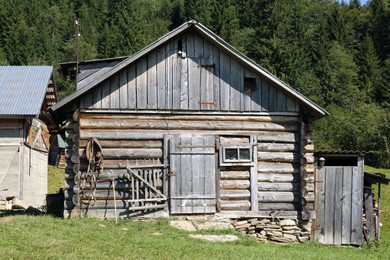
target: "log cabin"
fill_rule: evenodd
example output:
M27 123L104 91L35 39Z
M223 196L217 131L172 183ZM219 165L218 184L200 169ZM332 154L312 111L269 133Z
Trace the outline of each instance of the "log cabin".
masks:
M76 91L49 109L56 121L65 125L67 164L65 178L65 216L77 215L107 217L127 217L145 214L220 214L232 219L294 219L296 223L309 222L315 218L314 195L314 145L312 139L313 121L327 115L326 111L238 51L203 25L193 20L185 23L138 52L103 70L96 60L96 69L90 68L78 82Z
M44 206L45 202L45 198L48 188L47 166L49 145L49 131L56 128L50 121L46 111L48 107L54 104L57 100L55 87L54 85L51 66L0 66L0 199L7 199L15 198L22 200L30 206L36 208Z

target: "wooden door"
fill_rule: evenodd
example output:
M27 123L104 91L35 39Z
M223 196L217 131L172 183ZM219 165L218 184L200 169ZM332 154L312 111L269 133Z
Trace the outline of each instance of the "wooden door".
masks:
M353 166L326 166L318 169L316 176L316 215L314 237L317 241L324 244L345 245L361 245L362 241L362 211L363 189L363 174L359 167Z
M198 136L184 137L180 136L171 138L170 143L170 210L171 214L212 213L216 212L216 202L215 165L216 161L215 148L215 138L212 136Z

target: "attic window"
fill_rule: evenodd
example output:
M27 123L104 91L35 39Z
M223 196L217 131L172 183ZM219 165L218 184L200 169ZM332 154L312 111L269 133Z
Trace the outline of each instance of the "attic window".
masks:
M244 90L247 92L252 92L256 90L256 78L250 77L245 77L244 80Z

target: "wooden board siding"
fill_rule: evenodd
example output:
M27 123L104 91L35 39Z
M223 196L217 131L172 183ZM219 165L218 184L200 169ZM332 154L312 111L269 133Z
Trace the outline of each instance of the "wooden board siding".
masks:
M191 31L178 38L173 39L165 45L149 53L103 82L95 88L81 97L80 102L80 109L128 109L143 110L210 111L281 112L299 112L299 104L293 100L252 71L196 33ZM244 88L244 77L254 78L256 82L256 90L249 90Z
M363 174L362 167L356 166L326 166L318 169L316 176L316 216L314 233L314 237L318 242L326 244L343 245L361 245L362 241L362 231L363 227L362 222L363 196Z
M0 165L0 197L3 198L10 196L19 196L20 188L19 184L20 182L20 156L22 153L18 150L24 146L14 146L8 145L6 146L0 146L0 158L1 156Z
M72 201L73 197L76 193L78 181L74 179L77 172L86 172L87 164L84 153L84 148L89 138L96 137L102 146L104 157L104 170L100 173L101 178L125 176L127 164L148 164L161 165L162 169L167 162L166 158L167 154L165 137L173 135L230 136L227 140L236 141L243 138L248 142L253 139L257 140L256 153L259 157L255 167L221 168L218 181L221 211L247 211L253 209L252 201L258 201L258 211L267 211L274 210L286 212L296 212L300 202L296 200L300 180L297 156L300 126L300 118L298 113L271 113L267 115L249 115L243 116L206 114L202 115L194 114L179 115L155 114L97 113L92 110L80 112L79 123L72 122L76 127L69 124L67 128L68 158L68 164L66 170L66 207L71 208L75 206ZM124 202L118 206L118 214L128 215L128 211L126 201L131 185L125 183L117 187L125 194L116 198ZM110 189L109 183L99 183L96 194L103 198ZM167 194L168 190L166 184L167 180L161 173L157 187L162 193ZM113 215L113 201L111 196L104 200L109 210L105 213ZM89 206L88 210L94 210L99 211L104 202L99 200L96 206ZM81 162L72 163L72 157L76 154ZM253 180L257 181L255 192L251 188ZM257 174L252 172L252 168L256 170ZM82 213L88 212L82 208ZM256 194L255 198L250 194Z
M32 149L25 145L24 150L24 161L22 185L23 189L23 196L20 198L24 200L32 207L40 208L45 205L46 195L48 192L48 153L33 149Z

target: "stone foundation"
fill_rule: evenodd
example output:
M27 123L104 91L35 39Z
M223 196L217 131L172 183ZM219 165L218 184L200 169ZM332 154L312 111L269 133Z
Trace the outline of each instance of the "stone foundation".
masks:
M234 227L237 230L244 234L247 234L255 237L261 241L271 241L281 243L289 243L300 242L302 243L310 240L311 232L311 221L301 221L290 219L278 220L267 218L252 218L244 219L231 219L231 223Z

